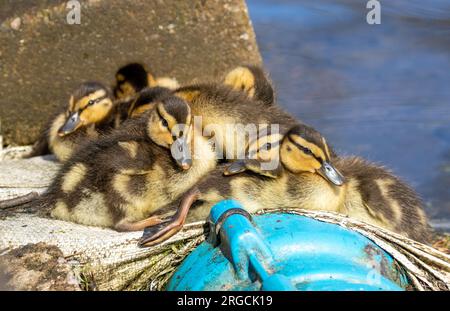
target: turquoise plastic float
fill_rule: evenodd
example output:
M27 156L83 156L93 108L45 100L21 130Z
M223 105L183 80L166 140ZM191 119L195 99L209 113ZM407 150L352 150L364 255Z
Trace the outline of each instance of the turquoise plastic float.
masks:
M237 201L230 200L221 202L213 207L210 216L211 233L209 239L197 247L184 261L170 280L168 290L184 291L189 290L314 290L330 291L353 290L403 290L409 285L407 277L393 258L370 240L360 234L337 225L318 221L307 217L284 213L258 215L252 217L245 212Z

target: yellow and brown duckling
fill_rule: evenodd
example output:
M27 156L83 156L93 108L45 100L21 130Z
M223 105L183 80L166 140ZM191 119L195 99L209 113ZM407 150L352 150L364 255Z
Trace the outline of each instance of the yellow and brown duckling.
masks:
M160 91L174 89L179 86L177 81L173 78L164 77L156 78L153 75L145 66L139 63L130 63L120 68L116 74L116 82L113 88L113 92L117 103L118 109L116 123L119 124L131 117L135 117L150 109L150 99L154 97L155 91L162 92ZM148 93L150 89L155 89L150 97Z
M233 89L245 92L249 98L258 100L268 105L272 105L275 99L274 90L271 82L267 75L261 67L256 65L241 65L228 72L224 79L224 84L232 87Z
M211 207L220 200L232 198L238 200L251 213L264 209L295 208L336 212L367 223L388 229L420 242L429 242L430 230L421 200L409 186L386 169L358 157L337 157L321 134L309 127L300 125L290 129L281 142L280 156L282 168L278 178L270 178L260 175L258 170L249 171L230 177L223 177L221 166L195 186L199 189L198 201L192 206L188 220L206 219ZM141 241L141 245L152 244L155 236L152 228L148 228ZM190 208L186 204L183 208Z
M88 140L95 139L101 135L108 132L118 125L116 123L116 111L117 107L113 101L110 91L103 85L97 82L84 82L71 94L68 106L62 111L57 113L48 124L33 148L32 152L27 156L30 157L45 154L49 152L53 153L60 161L64 161L68 159L75 149Z
M263 133L259 132L257 136L246 145L246 158L234 162L223 170L225 175L231 175L240 173L246 170L251 170L256 171L262 175L275 178L281 173L280 166L262 170L260 168L262 162L278 162L279 154L279 143L281 139L286 132L286 129L295 123L289 121L287 125L282 127L279 132L273 132L274 129L270 127L265 128ZM235 68L228 73L224 80L224 84L231 86L233 89L243 91L251 99L259 101L267 105L276 105L273 87L271 82L264 70L260 66L254 65L243 65ZM300 122L298 126L303 126Z
M55 218L87 225L113 228L119 231L128 231L141 230L146 227L161 222L160 218L154 215L160 207L173 201L187 191L202 177L216 166L215 155L207 141L200 137L196 140L194 152L198 152L203 156L190 159L191 145L194 133L190 122L191 118L189 106L182 100L173 95L159 99L154 108L138 118L131 119L110 134L86 145L72 156L64 165L48 190L40 199L44 205L51 207L51 216ZM196 194L190 192L181 204L191 204ZM169 224L177 221L176 216Z

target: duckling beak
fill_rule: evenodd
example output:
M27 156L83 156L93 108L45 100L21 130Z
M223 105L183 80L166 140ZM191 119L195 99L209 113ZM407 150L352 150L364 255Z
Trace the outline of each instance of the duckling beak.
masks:
M187 142L186 138L182 137L174 141L174 142L171 147L172 156L175 160L178 165L184 170L188 170L191 166L192 164L192 160L190 148L188 143Z
M58 135L60 136L64 136L73 132L78 128L81 122L80 117L78 112L73 112L75 113L70 114L64 125L58 130Z
M317 172L323 177L327 180L334 184L334 185L341 186L344 184L345 180L344 176L335 168L328 162L324 161L321 167Z

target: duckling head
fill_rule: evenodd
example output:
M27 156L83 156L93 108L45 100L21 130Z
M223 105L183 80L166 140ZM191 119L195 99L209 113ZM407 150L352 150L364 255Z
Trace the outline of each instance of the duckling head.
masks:
M161 146L170 149L172 157L181 168L185 170L189 169L192 165L192 161L190 145L192 136L191 113L190 107L185 101L178 97L173 95L160 98L154 105L154 107L149 114L149 120L147 126L147 132L152 141Z
M232 87L233 89L242 91L246 93L249 98L254 98L262 100L268 103L272 103L274 100L274 91L270 81L265 74L264 70L260 67L255 65L242 65L237 67L236 67L229 72L226 75L223 83Z
M146 87L155 83L155 79L151 73L141 64L137 63L131 63L122 67L117 71L116 76L116 84L113 91L115 97L121 99L129 97L139 92Z
M332 161L334 157L334 153L330 149L324 137L311 127L304 125L298 125L289 130L289 131L282 140L280 152L281 163L289 170L294 173L300 173L304 172L317 173L331 183L335 185L340 186L344 184L345 180L342 174L333 166Z
M255 77L251 70L246 66L238 66L230 71L225 77L224 84L228 85L235 89L244 91L250 96L248 97L253 97L255 92Z
M113 108L113 104L109 90L103 85L97 82L86 82L81 84L71 96L69 102L69 107L67 111L67 117L65 123L59 128L58 133L59 136L64 136L74 132L83 127L97 124L105 120L110 114Z

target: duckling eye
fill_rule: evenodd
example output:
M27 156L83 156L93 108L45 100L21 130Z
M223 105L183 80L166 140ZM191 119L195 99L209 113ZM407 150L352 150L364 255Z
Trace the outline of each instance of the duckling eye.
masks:
M164 119L162 119L161 124L162 122L162 126L168 128L168 122Z
M95 102L95 100L89 100L87 104L87 106L92 106Z
M308 155L312 155L312 151L310 149L306 148L304 149L304 153Z

